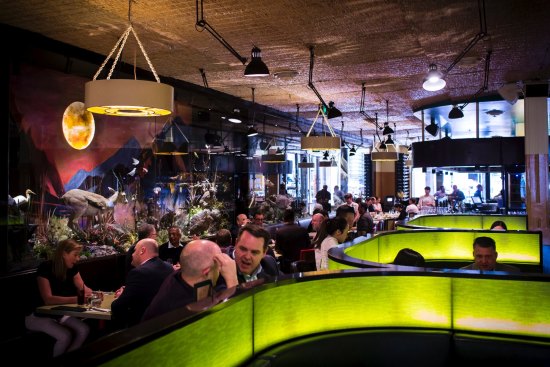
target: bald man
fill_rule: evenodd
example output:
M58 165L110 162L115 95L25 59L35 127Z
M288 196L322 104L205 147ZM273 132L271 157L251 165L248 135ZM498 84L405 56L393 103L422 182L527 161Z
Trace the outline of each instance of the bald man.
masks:
M147 320L176 309L180 309L191 303L198 301L195 292L194 286L200 283L209 282L214 286L218 283L218 279L221 274L225 284L216 287L216 291L237 286L238 284L237 273L235 261L226 254L222 252L217 244L208 240L193 240L187 244L181 252L180 261L181 269L165 279L158 292L145 312L142 320Z
M162 260L158 256L158 245L155 239L148 238L137 241L132 257L131 263L134 268L128 272L126 280L126 285L117 290L115 294L116 298L111 305L113 321L120 327L127 327L139 323L146 309L159 289L162 283L173 271L172 266Z

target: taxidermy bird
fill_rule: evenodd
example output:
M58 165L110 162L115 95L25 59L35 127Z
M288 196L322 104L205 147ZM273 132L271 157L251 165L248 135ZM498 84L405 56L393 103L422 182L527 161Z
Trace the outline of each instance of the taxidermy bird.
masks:
M97 216L101 222L103 217L103 215L114 208L119 192L111 188L108 189L114 194L107 198L101 195L83 190L77 189L73 189L68 191L61 197L66 205L71 208L71 214L69 218L69 227L77 232L81 232L78 223L78 219L83 217L93 218Z
M32 190L28 189L25 192L25 196L21 195L15 196L17 197L12 198L13 202L13 205L17 206L20 209L27 207L30 201L30 196L31 194L36 195Z

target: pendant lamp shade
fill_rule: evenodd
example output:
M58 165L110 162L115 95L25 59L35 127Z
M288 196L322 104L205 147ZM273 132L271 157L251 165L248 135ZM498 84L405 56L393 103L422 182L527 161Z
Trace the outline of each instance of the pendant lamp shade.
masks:
M332 127L328 121L327 117L323 110L322 105L318 111L317 115L312 124L306 136L301 137L301 149L308 150L337 150L341 148L341 139L335 133ZM314 126L321 115L322 124L326 124L331 135L319 136L311 135Z
M282 163L286 161L286 159L285 154L265 154L261 156L261 159L263 163Z
M265 77L270 75L269 70L265 63L262 60L261 55L261 51L258 47L254 46L251 52L251 59L250 63L246 66L244 74L247 77Z
M127 79L107 79L103 80L93 80L85 84L85 103L87 110L93 113L117 116L126 116L141 117L170 115L173 108L174 92L173 87L160 83L150 81Z
M148 117L170 115L173 109L174 91L172 86L161 83L159 78L137 34L131 24L119 39L94 76L92 81L85 83L85 106L89 112L117 116ZM131 33L133 35L143 54L155 78L156 82L133 79L110 79L128 38ZM116 56L106 79L101 81L96 79L116 50Z

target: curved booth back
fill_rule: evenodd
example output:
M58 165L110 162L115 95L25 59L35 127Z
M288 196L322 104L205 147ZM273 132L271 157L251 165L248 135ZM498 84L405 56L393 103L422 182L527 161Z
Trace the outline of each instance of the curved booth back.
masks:
M372 267L380 267L393 261L397 253L403 248L410 248L422 254L429 266L433 264L438 265L432 267L446 267L457 268L473 262L473 243L475 238L481 236L491 237L495 240L497 249L499 262L512 264L519 267L524 271L542 272L542 233L535 231L509 231L469 230L461 229L443 230L425 229L427 230L398 231L383 233L372 238L364 240L358 239L348 245L329 249L329 269L344 269Z
M462 229L490 229L492 223L498 220L506 222L508 230L527 230L527 217L519 215L482 215L452 214L438 215L432 214L430 215L421 215L403 223L397 222L396 225L398 230L409 229L445 228Z
M508 340L523 351L526 361L534 356L533 351L542 348L544 362L550 362L550 279L547 275L528 276L521 274L508 276L471 274L467 272L450 272L446 273L363 270L354 271L329 271L300 275L247 290L205 311L193 313L188 310L177 310L97 341L59 359L59 365L79 365L130 366L128 365L239 366L320 365L312 360L308 363L276 362L279 353L272 352L272 348L280 348L286 344L317 336L329 336L344 333L351 336L360 331L370 331L387 335L409 333L412 350L399 356L410 365L435 365L431 355L446 354L445 359L465 361L483 356L461 346L459 339L494 341ZM353 353L360 354L364 365L390 365L406 344L397 344L402 339L390 338L383 343L376 337L369 346L354 349ZM344 365L350 356L342 355L337 343L351 342L350 338L332 342L332 348L324 350L315 348L314 358L338 358ZM383 362L374 363L374 349L384 352ZM414 339L415 335L432 335L427 339ZM443 349L434 351L434 345L441 345ZM433 337L441 341L434 344Z

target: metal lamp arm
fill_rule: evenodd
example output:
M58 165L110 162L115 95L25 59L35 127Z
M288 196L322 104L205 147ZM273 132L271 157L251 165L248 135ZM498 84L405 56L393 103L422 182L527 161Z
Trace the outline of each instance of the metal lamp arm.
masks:
M313 90L313 91L316 95L324 108L328 108L328 106L316 88L313 83L313 77L314 57L314 48L312 45L310 48L310 63L309 74L308 87Z
M247 58L241 56L221 35L204 19L203 8L203 0L198 0L196 0L196 26L201 27L199 28L205 29L217 40L229 51L244 65L247 61ZM200 8L199 5L199 1L200 1Z

